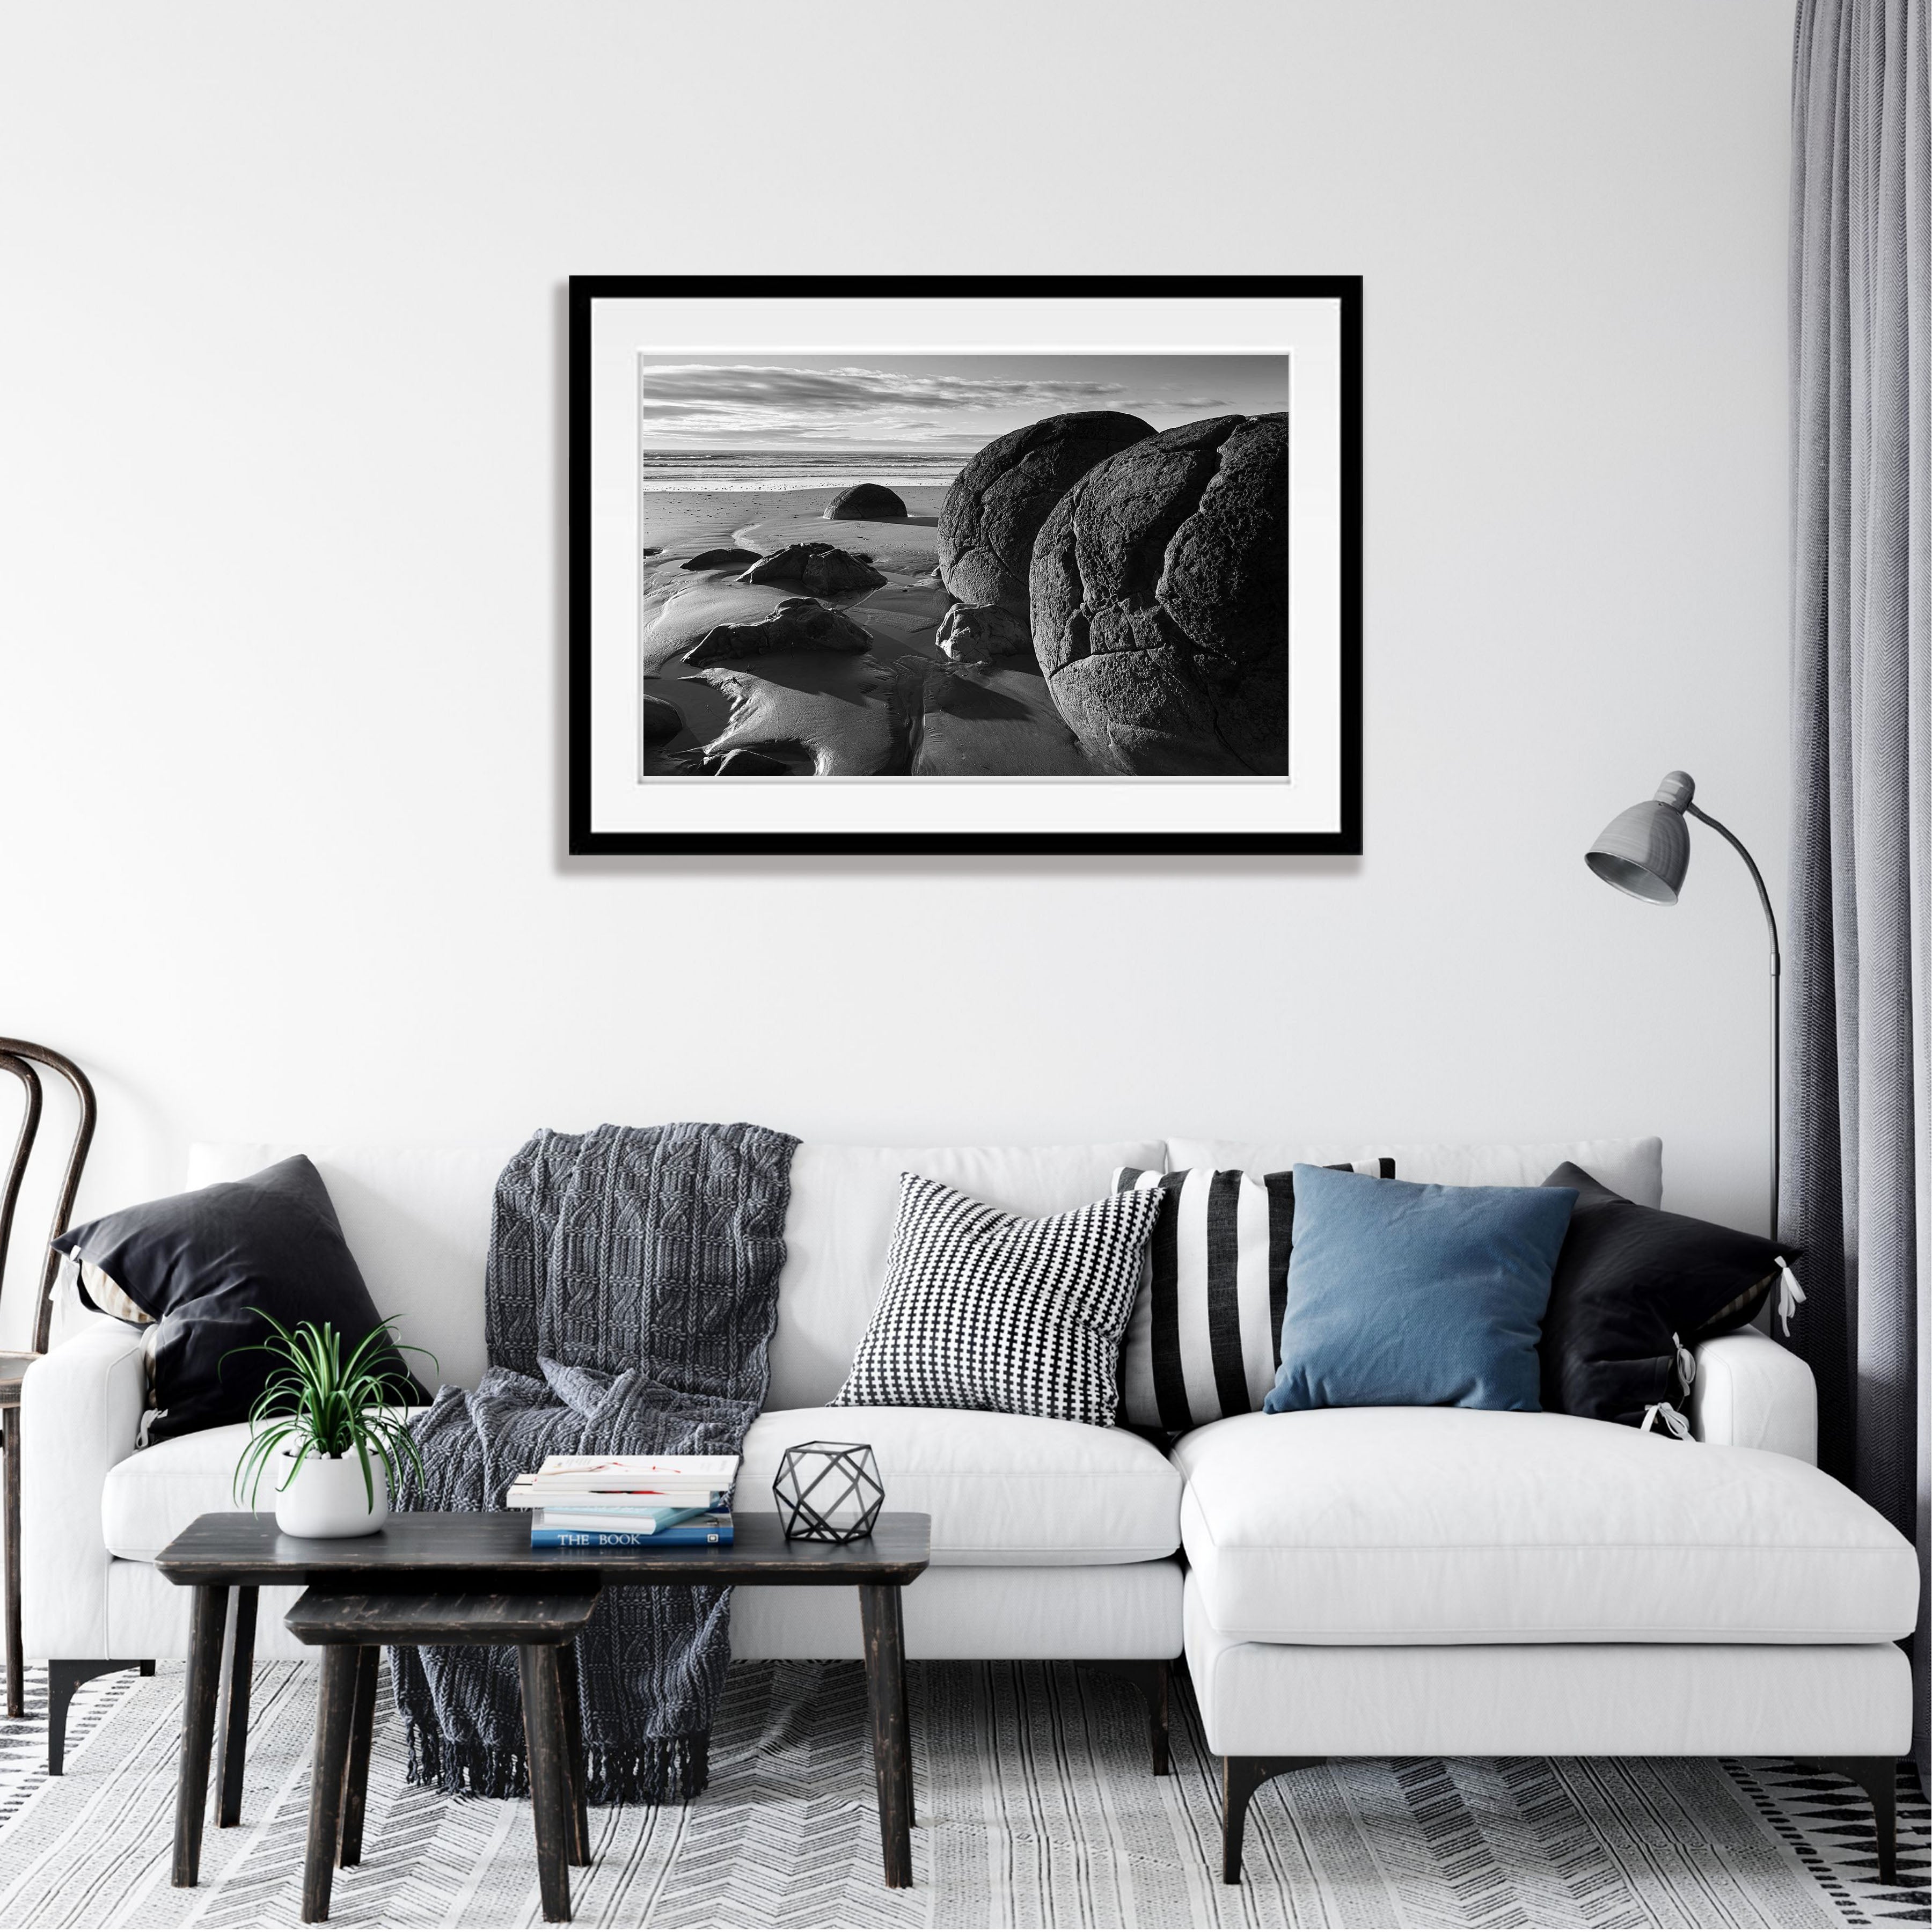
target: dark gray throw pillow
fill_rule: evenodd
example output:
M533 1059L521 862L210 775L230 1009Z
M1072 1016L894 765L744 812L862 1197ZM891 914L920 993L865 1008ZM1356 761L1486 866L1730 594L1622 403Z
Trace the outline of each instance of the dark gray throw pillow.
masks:
M275 1367L264 1353L230 1354L270 1338L264 1312L291 1329L300 1321L332 1324L344 1339L345 1354L380 1324L379 1314L347 1245L322 1177L306 1156L294 1156L241 1181L217 1184L112 1213L62 1235L53 1245L98 1268L128 1299L158 1323L152 1354L151 1442L245 1419ZM386 1350L383 1363L400 1400L428 1401L396 1350Z
M1574 1189L1578 1195L1556 1267L1540 1348L1543 1406L1548 1410L1640 1427L1654 1406L1682 1406L1690 1390L1681 1352L1754 1319L1778 1280L1780 1260L1796 1261L1801 1250L1698 1220L1640 1206L1612 1192L1575 1164L1564 1162L1543 1184Z

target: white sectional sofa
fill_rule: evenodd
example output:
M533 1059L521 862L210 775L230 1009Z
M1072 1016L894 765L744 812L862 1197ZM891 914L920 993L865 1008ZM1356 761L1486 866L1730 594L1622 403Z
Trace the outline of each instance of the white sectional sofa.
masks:
M1150 1694L1162 1768L1166 1666L1186 1652L1211 1747L1228 1763L1224 1876L1238 1876L1242 1816L1262 1778L1328 1756L1466 1754L1781 1754L1852 1762L1882 1808L1910 1731L1910 1677L1897 1644L1916 1613L1912 1550L1862 1502L1811 1467L1816 1422L1809 1371L1767 1336L1748 1330L1701 1348L1692 1417L1702 1447L1561 1416L1397 1409L1229 1418L1185 1437L1171 1456L1130 1431L982 1413L824 1408L850 1366L880 1284L902 1170L928 1174L1020 1214L1057 1213L1100 1197L1117 1167L1280 1166L1393 1155L1404 1179L1531 1186L1567 1159L1640 1203L1660 1204L1660 1148L1654 1140L1484 1148L1244 1144L1180 1140L1042 1148L852 1148L804 1143L795 1159L767 1405L746 1441L739 1507L764 1508L782 1450L814 1436L871 1442L893 1506L932 1514L933 1566L904 1596L906 1647L913 1658L1072 1658L1122 1670ZM22 1407L23 1630L28 1654L54 1660L50 1754L57 1768L65 1705L74 1684L102 1670L187 1652L189 1600L154 1570L153 1556L200 1513L234 1508L229 1483L244 1431L228 1427L136 1449L143 1394L138 1336L104 1321L68 1339L27 1375ZM494 1181L511 1145L456 1149L208 1145L193 1150L188 1185L242 1177L297 1150L316 1161L378 1306L439 1357L442 1380L472 1384L484 1367L483 1278ZM743 1658L855 1658L860 1618L844 1592L768 1588L734 1598L733 1648ZM268 1591L258 1646L265 1655L298 1655Z

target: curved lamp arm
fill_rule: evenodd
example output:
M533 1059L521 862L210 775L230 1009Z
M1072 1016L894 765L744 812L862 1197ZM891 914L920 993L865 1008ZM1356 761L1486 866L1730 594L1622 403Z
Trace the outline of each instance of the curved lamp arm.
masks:
M1781 1135L1780 1081L1781 1044L1780 1008L1781 956L1777 923L1772 901L1761 874L1748 848L1729 828L1690 801L1683 808L1688 815L1711 827L1730 844L1742 859L1756 888L1766 924L1769 946L1769 969L1772 982L1771 1004L1771 1231L1774 1240L1780 1236Z
M1746 847L1726 826L1692 802L1685 805L1686 813L1712 828L1730 844L1744 862L1757 892L1768 929L1770 949L1771 971L1774 977L1781 971L1781 958L1777 925L1772 901L1760 870Z

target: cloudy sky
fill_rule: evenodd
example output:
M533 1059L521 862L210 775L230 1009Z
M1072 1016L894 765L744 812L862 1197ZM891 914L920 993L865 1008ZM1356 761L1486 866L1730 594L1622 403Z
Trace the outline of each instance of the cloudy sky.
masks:
M970 452L994 436L1051 413L1107 408L1136 414L1160 430L1205 416L1286 410L1288 406L1288 358L1285 355L1130 355L806 356L779 352L675 361L639 352L638 398L643 447L647 450L893 449Z

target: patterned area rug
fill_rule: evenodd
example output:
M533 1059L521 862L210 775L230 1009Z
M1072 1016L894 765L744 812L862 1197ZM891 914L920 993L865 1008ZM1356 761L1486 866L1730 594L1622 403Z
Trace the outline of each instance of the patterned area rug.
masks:
M1006 1926L1836 1927L1927 1920L1928 1812L1913 1781L1902 1792L1901 1888L1878 1886L1868 1805L1843 1783L1773 1762L1554 1760L1350 1762L1297 1774L1265 1786L1251 1808L1244 1885L1217 1883L1217 1781L1185 1687L1178 1697L1172 1778L1148 1775L1143 1706L1130 1687L1065 1665L915 1665L910 1682L916 1752L915 1890L884 1889L861 1679L856 1665L762 1664L736 1666L713 1747L712 1788L688 1810L592 1811L595 1868L572 1874L577 1923L596 1926ZM0 1725L0 1926L256 1927L297 1922L316 1678L312 1665L264 1665L258 1673L243 1825L208 1834L200 1887L177 1892L169 1876L182 1668L164 1664L158 1677L98 1679L76 1697L65 1778L47 1778L39 1722ZM528 1805L452 1799L408 1788L385 1674L362 1866L337 1875L332 1922L338 1925L494 1927L540 1924ZM44 1685L35 1673L28 1707L44 1709Z

